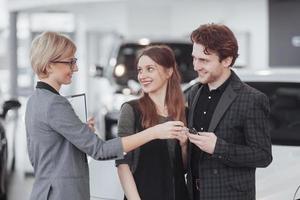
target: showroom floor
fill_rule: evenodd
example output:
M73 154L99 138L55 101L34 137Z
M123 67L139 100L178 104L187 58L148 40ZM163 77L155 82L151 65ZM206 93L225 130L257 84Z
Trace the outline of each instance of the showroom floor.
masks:
M24 107L20 110L20 114L18 126L15 136L16 156L16 161L15 170L10 180L10 184L8 196L8 200L28 200L34 180L33 176L27 175L32 173L32 168L28 159L27 151L26 146L26 137L24 121L24 108Z

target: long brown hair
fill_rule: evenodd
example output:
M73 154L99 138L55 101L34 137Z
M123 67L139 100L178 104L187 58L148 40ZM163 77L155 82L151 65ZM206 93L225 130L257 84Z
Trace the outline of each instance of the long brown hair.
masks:
M180 85L181 81L181 77L177 68L177 66L174 53L173 53L172 49L165 45L154 45L142 49L137 59L138 60L143 56L147 56L152 59L152 60L166 69L173 69L173 72L167 83L167 88L165 100L165 104L167 107L169 117L173 120L178 120L183 122L186 124L185 108L184 97ZM151 99L147 93L142 92L142 96L139 100L139 108L141 112L142 126L144 128L148 128L155 125L159 123L159 117L156 108L155 103Z

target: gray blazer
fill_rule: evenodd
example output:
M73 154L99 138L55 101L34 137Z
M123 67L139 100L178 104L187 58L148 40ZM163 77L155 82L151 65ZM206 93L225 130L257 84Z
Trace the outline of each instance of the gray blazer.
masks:
M86 154L98 160L119 159L123 158L123 149L120 138L118 138L105 142L89 129L87 125L79 120L68 100L64 97L45 89L38 88L29 99L27 105L25 119L27 138L27 143L29 156L31 163L34 167L35 179L30 199L33 200L42 200L53 199L58 200L62 199L69 200L90 200L89 183L89 174Z

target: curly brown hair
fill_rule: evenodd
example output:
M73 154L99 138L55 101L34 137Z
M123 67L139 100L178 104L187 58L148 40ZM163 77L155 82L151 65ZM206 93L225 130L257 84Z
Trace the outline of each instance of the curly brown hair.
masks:
M204 52L204 53L208 55L212 52L217 53L220 62L228 57L232 57L232 61L230 65L231 66L233 66L237 57L238 57L238 44L236 38L233 33L227 26L221 24L217 24L211 23L213 24L206 24L202 25L196 29L191 33L190 38L193 43L201 44L205 47Z

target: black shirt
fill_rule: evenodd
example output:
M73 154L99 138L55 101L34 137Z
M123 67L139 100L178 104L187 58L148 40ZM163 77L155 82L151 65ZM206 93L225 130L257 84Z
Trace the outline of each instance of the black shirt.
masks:
M49 91L54 93L60 95L58 91L56 91L53 87L46 83L41 81L38 81L36 87L36 88L49 90Z
M216 89L212 90L209 90L209 88L207 84L203 85L202 88L200 95L195 108L195 112L193 122L194 128L199 132L207 132L214 112L219 101L221 97L229 83L232 76L232 74L223 84ZM201 151L197 146L193 145L192 146L192 167L193 175L197 177L198 173L198 169L199 157L202 152Z

